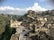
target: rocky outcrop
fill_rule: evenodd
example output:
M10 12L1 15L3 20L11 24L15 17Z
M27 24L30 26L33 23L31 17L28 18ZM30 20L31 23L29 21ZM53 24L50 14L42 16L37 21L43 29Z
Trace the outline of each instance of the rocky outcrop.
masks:
M48 37L48 35L50 35L50 28L54 28L54 16L53 15L54 14L54 11L36 12L35 11L29 10L28 13L23 16L23 18L22 18L22 25L19 26L18 28L16 28L16 33L12 35L10 40L14 40L15 39L15 40L40 40L41 39L42 40L41 37L42 36L42 38L45 38L46 40L49 40L47 37ZM37 37L40 37L39 39ZM51 14L51 13L53 13ZM27 35L25 36L25 35ZM41 13L41 14L40 14ZM29 34L28 34L29 33ZM47 36L47 37L46 36Z

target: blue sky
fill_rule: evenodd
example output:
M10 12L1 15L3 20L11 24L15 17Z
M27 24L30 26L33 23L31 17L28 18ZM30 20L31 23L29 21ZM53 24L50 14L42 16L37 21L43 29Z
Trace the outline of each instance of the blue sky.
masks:
M49 3L47 0L5 0L1 3L0 4L0 11L1 13L4 12L11 14L19 14L19 15L23 14L29 10L40 11L45 11L50 9L54 9L53 8Z
M35 1L36 0L5 0L2 4L2 6L10 6L22 8L28 7L33 5Z
M49 8L49 6L46 6L50 4L46 1L44 0L6 0L0 5L3 6L10 6L15 7L24 8L28 7L33 6L33 4L37 2L40 6L45 8Z

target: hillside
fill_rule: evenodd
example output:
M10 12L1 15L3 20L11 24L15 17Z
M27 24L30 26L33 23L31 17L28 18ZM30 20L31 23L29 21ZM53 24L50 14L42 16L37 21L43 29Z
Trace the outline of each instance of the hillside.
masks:
M54 10L48 10L48 11L39 11L39 12L35 12L35 11L29 10L27 13L23 15L22 17L18 18L21 19L22 23L23 26L28 27L30 29L29 36L32 40L49 40L50 39L50 40L54 40L54 32L53 32L54 31ZM14 34L11 36L11 40L14 40L15 39L15 37L18 38L19 36L16 36L17 34ZM16 32L18 32L17 30ZM16 40L18 40L18 39L16 39ZM28 39L30 40L29 38ZM23 34L22 34L23 35ZM23 36L24 37L24 36ZM39 38L40 37L40 38Z
M54 38L54 33L53 30L54 30L54 10L48 10L48 11L39 11L39 12L35 12L35 11L29 10L28 12L21 16L20 15L8 15L8 14L0 14L0 40L10 40L11 37L13 33L14 34L16 32L14 28L10 28L10 20L11 20L11 16L12 16L12 18L13 20L19 20L22 21L24 26L28 27L30 30L32 30L31 32L33 32L34 34L39 32L36 32L38 28L38 30L41 31L40 34L37 34L37 35L42 35L41 33L42 33L43 30L46 34L47 35L50 36L50 37L46 38L46 40L49 40L49 39L54 40L54 39L52 39L50 37L53 37ZM44 37L43 39L47 36L44 36L45 34L43 33L44 35L42 37ZM39 28L41 28L40 30ZM47 29L46 31L45 29ZM35 26L33 27L33 26ZM31 29L31 28L33 28ZM31 27L31 28L30 28ZM35 28L34 27L35 27ZM32 35L31 35L32 36ZM41 37L41 36L40 36Z

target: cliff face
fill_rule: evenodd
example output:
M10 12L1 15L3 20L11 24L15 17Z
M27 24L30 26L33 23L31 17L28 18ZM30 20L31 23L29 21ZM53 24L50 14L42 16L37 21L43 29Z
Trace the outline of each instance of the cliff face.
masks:
M26 31L26 32L24 31L25 33L27 33L27 31L28 31L29 35L28 36L26 36L26 38L28 37L28 39L30 39L30 40L35 40L36 39L36 40L43 40L43 39L45 40L46 39L46 40L49 40L50 38L49 36L51 36L50 32L51 32L52 27L54 29L54 10L44 11L44 12L35 12L35 11L30 10L27 12L28 13L22 16L22 25L19 26L23 26L29 29ZM23 32L23 30L22 30L22 33L23 33L22 35L24 34L25 35ZM46 37L48 35L49 38ZM40 37L40 38L37 38L37 37ZM12 39L12 36L11 36ZM16 31L16 32L18 32ZM52 33L54 33L52 32ZM19 36L18 37L19 38ZM29 30L29 31L28 30ZM18 34L17 35L18 35ZM21 35L21 34L20 34ZM53 35L53 34L52 35ZM16 35L15 36L16 36ZM24 37L24 36L23 36ZM41 37L42 37L42 38ZM18 39L19 40L19 39ZM25 39L26 40L26 39ZM52 39L51 40L52 40Z

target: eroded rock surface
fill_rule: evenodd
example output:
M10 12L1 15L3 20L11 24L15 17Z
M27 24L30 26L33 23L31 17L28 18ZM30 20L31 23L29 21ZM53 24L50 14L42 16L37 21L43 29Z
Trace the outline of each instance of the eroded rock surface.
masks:
M15 39L15 40L45 40L46 39L46 40L49 40L51 38L49 37L50 36L50 28L54 28L54 17L52 12L46 11L46 12L38 12L38 13L34 11L32 11L32 10L28 11L28 13L23 16L23 18L22 18L22 23L24 24L19 26L18 28L16 28L16 33L11 36L11 40L14 40ZM40 14L40 13L42 13ZM38 13L39 13L39 14ZM44 14L43 14L44 13ZM52 14L51 14L52 13Z

